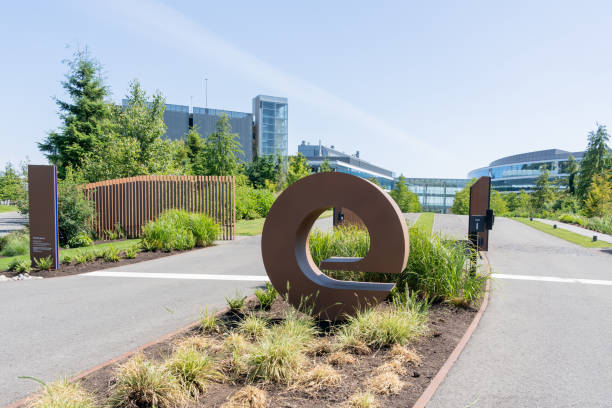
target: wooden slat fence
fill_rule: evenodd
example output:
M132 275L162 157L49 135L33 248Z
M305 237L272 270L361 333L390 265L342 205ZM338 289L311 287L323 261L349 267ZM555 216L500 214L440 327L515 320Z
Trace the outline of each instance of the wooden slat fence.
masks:
M110 180L87 184L83 188L87 196L95 205L94 231L100 237L119 226L129 238L140 237L142 228L147 222L156 218L159 214L168 209L181 209L186 211L203 213L214 219L221 227L220 239L231 240L235 238L235 176L156 176L150 175Z

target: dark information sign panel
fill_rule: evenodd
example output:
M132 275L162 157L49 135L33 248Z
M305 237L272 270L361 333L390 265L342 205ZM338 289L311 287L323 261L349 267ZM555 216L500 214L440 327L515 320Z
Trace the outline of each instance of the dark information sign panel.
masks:
M475 184L470 187L469 216L486 216L490 203L491 178L485 176L478 179ZM470 241L477 247L479 251L488 251L488 230L485 230L481 232L474 232L468 231Z
M30 232L30 256L33 264L35 259L52 257L55 269L58 269L58 219L57 196L57 180L56 167L51 165L28 165L28 172L29 216Z

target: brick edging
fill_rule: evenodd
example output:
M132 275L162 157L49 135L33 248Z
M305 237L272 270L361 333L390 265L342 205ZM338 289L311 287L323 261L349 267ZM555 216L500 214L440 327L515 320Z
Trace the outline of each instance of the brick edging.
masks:
M472 322L457 345L438 372L430 382L428 386L415 403L412 408L425 408L437 390L448 374L450 370L455 363L461 353L477 327L481 318L487 307L490 287L490 279L487 279L483 301L476 315L473 319ZM490 274L490 266L489 261L485 253L482 253L486 268L487 273Z

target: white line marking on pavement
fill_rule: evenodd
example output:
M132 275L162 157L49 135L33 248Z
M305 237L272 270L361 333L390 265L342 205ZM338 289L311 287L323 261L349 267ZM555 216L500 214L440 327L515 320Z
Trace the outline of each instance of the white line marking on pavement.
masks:
M90 272L81 274L84 276L107 277L139 278L175 279L200 280L217 280L240 281L257 281L266 282L270 280L267 276L245 275L231 275L209 274L184 274L162 273L129 272L117 271L98 271L96 272Z
M593 285L597 285L612 286L612 281L608 280L594 280L590 279L570 278L565 278L545 276L521 275L499 274L491 274L492 278L503 279L519 280L542 281L552 282L567 283L576 283Z

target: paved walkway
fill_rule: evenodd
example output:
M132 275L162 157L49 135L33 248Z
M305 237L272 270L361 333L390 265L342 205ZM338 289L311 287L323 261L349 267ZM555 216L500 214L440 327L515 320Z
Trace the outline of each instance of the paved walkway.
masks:
M559 221L544 219L539 219L539 218L535 220L551 225L555 225L556 224L558 228L566 229L566 230L582 235L592 238L593 236L597 236L599 240L607 242L612 243L612 235L609 235L594 231L578 226L571 224L564 223Z
M422 213L403 213L406 220L408 221L409 225L413 225L417 220L421 214Z
M17 212L5 212L0 214L0 236L8 234L17 230L24 229L28 221L28 217L24 216Z
M457 240L463 240L467 239L468 223L468 216L464 215L444 214L435 214L434 219L433 232L439 234L444 237Z
M612 312L612 251L583 248L509 219L498 217L490 237L490 248L488 255L494 273L499 274L493 281L489 306L473 336L428 406L432 408L465 407L556 407L612 407ZM586 279L578 282L568 278Z
M115 357L197 320L202 307L206 304L212 311L226 306L225 296L234 296L238 292L244 295L251 294L255 288L264 284L261 280L247 280L254 276L266 276L260 254L260 235L182 254L101 271L103 276L81 275L30 281L0 283L0 407L28 395L38 388L35 382L19 379L18 376L33 376L49 382L61 376L70 376ZM138 276L143 272L159 276L155 277L122 277L131 274Z

